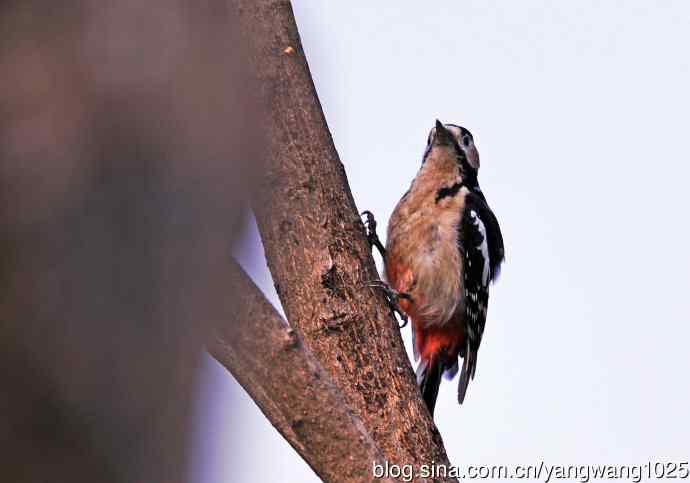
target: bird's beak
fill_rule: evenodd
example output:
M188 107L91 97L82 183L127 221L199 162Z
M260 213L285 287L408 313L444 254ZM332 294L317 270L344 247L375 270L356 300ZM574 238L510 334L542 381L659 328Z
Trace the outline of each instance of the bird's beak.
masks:
M452 143L452 135L437 118L436 122L434 139L432 144L439 145L448 145Z

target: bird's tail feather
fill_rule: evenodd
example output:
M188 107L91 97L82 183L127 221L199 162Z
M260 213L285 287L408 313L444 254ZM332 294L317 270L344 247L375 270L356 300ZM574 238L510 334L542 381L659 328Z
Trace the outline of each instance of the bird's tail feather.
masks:
M444 365L440 357L436 357L427 362L423 360L420 364L417 371L417 378L421 393L430 413L433 417L434 410L444 369Z
M458 401L461 405L464 401L467 389L470 379L473 379L476 367L477 353L469 348L469 340L468 342L465 351L462 368L460 374L458 385Z

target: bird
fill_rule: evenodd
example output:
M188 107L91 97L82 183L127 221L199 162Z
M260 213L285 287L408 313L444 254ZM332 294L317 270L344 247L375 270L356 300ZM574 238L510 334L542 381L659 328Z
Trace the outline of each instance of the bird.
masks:
M421 165L409 188L399 201L389 220L385 248L375 234L375 221L371 212L363 212L367 215L370 243L377 246L383 257L385 280L378 284L386 290L389 301L405 322L411 319L414 356L418 361L417 382L429 412L433 416L442 376L452 379L458 373L460 357L462 361L458 383L458 404L464 403L469 382L475 375L478 353L486 322L490 284L497 279L505 257L503 239L499 224L478 183L479 155L472 135L466 128L453 124L444 124L437 120L429 134Z

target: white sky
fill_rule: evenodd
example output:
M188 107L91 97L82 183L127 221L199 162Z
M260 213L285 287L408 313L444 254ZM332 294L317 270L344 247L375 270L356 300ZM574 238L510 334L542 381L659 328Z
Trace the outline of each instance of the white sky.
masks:
M383 236L390 213L419 168L426 137L436 118L471 129L481 156L480 184L501 224L506 244L507 260L498 284L494 288L476 376L462 408L456 404L456 380L442 385L435 418L453 464L539 464L641 463L662 458L686 460L690 457L690 391L688 383L690 324L690 231L688 227L690 143L687 131L690 125L690 3L682 1L574 2L518 1L390 2L293 0L294 8L313 76L337 148L346 170L358 208L373 210L380 223L379 234ZM319 480L275 431L230 376L213 361L206 360L205 396L200 403L200 445L193 466L193 480L208 483L275 481L302 483ZM264 261L250 247L259 239L252 227L239 253L255 281L277 302ZM268 452L273 460L270 476L263 457ZM403 329L403 338L409 347L409 328Z

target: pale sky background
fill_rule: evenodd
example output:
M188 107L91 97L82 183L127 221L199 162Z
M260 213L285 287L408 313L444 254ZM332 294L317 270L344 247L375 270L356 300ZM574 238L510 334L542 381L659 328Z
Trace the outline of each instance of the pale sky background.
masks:
M471 129L481 156L480 184L503 229L507 258L499 283L493 288L477 372L462 408L456 404L456 380L442 384L435 420L454 464L539 464L642 463L659 459L688 461L690 454L690 391L688 382L690 325L690 231L688 221L690 162L690 1L590 1L564 2L512 1L394 2L293 0L294 9L315 84L359 210L370 209L377 215L383 237L390 213L419 168L428 132L436 118ZM208 358L198 411L199 431L190 481L206 483L237 483L269 480L299 483L319 481L223 368ZM238 252L245 267L274 303L278 303L261 251L252 250L259 238L251 225ZM402 333L409 350L409 327Z

